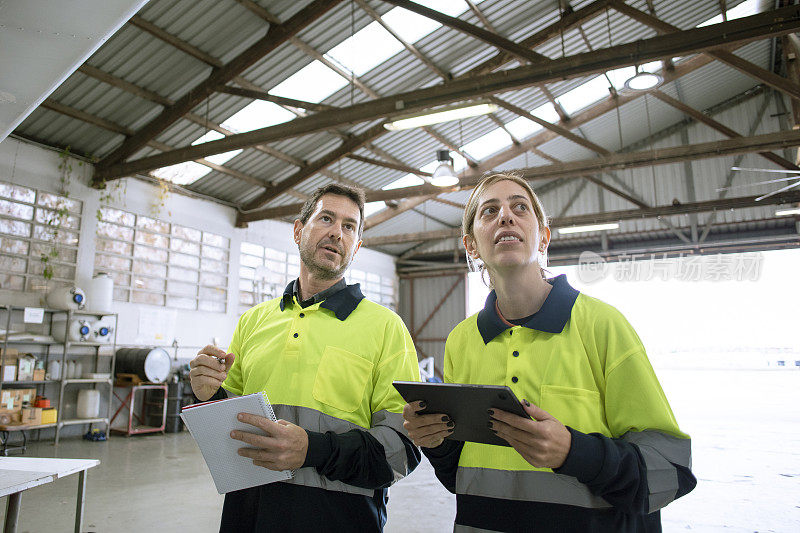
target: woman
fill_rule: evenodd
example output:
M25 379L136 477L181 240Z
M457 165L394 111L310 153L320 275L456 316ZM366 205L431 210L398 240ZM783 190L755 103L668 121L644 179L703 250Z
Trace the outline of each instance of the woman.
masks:
M471 268L480 260L493 288L483 310L458 324L448 337L445 350L444 373L445 382L508 385L521 400L530 419L494 409L485 414L489 427L511 447L445 440L455 424L442 414L416 414L425 407L416 401L404 407L405 428L433 465L437 476L447 489L457 494L456 531L599 531L618 532L661 531L659 508L694 489L696 481L690 470L690 439L680 431L636 332L615 308L572 289L563 275L547 280L543 272L550 235L543 207L527 182L513 175L498 174L482 179L469 198L462 222L463 241Z

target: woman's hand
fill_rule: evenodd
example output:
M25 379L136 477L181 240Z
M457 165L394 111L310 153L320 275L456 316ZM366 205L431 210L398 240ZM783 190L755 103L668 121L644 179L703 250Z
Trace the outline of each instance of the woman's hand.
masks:
M439 414L428 414L420 415L416 412L424 409L425 405L424 401L419 401L406 404L403 411L403 416L405 420L403 425L414 444L422 447L433 448L439 446L443 441L445 437L451 434L454 430L454 423L447 415Z
M532 465L539 468L558 468L565 462L571 446L571 435L568 429L558 420L542 409L524 400L521 404L532 419L526 418L497 409L489 409L490 418L489 427L501 438L505 440L528 462Z

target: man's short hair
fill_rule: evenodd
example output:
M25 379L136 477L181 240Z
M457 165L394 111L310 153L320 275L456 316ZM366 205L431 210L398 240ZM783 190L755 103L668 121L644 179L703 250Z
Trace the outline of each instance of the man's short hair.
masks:
M364 223L364 213L365 195L363 190L359 188L336 183L331 183L315 190L311 196L306 201L303 206L299 215L300 222L305 225L316 208L319 201L325 194L332 194L346 197L350 199L358 206L360 217L358 227L358 236L360 240L363 233Z

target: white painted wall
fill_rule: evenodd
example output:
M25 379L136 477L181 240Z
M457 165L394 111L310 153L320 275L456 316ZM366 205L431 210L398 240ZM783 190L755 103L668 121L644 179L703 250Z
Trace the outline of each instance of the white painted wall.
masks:
M241 241L253 242L283 251L298 253L293 241L291 224L271 219L254 223L245 229L235 228L235 210L217 203L171 193L159 216L163 220L214 233L230 238L230 268L228 280L228 310L226 314L176 309L176 325L174 335L180 346L187 346L179 351L179 359L184 360L196 353L198 347L211 343L215 336L223 347L228 343L239 315L238 293L239 249ZM60 160L57 152L11 138L0 142L0 180L52 192L58 192L60 172L58 168ZM72 179L69 188L71 197L83 201L83 210L77 269L78 286L92 277L95 252L96 211L99 205L100 193L87 185L91 176L90 164L80 166L74 160ZM158 196L158 188L141 180L127 179L122 185L124 193L110 206L132 212L152 216L151 209ZM119 313L118 344L136 344L139 315L151 309L163 310L167 308L130 303L114 302L115 310ZM384 276L395 276L395 266L393 256L362 248L357 254L353 264L354 268ZM41 295L0 290L0 302L33 306L41 305Z

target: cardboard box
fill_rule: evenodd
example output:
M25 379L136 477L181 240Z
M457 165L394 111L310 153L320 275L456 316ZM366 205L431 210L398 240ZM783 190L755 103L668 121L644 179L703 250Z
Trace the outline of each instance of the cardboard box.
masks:
M33 380L33 375L35 368L36 359L31 355L27 354L25 355L21 355L17 363L17 381L29 381Z
M33 381L44 381L45 379L45 369L34 369L33 374Z
M9 361L16 360L19 356L19 352L17 349L11 348L4 350L0 347L0 357L2 357L4 361Z
M42 408L28 407L30 408L21 408L21 423L24 425L40 425L42 422Z
M19 406L22 406L25 402L29 402L32 406L34 401L37 394L36 388L28 388L24 389L15 389L18 396Z
M21 409L8 409L0 408L0 425L6 425L19 424L21 421Z
M57 408L47 408L46 409L42 409L41 424L47 424L56 423L57 419Z
M12 389L4 389L0 394L0 409L11 410L16 407L16 390Z
M1 379L4 383L5 382L15 381L17 376L17 367L16 362L12 364L5 364L2 366Z

